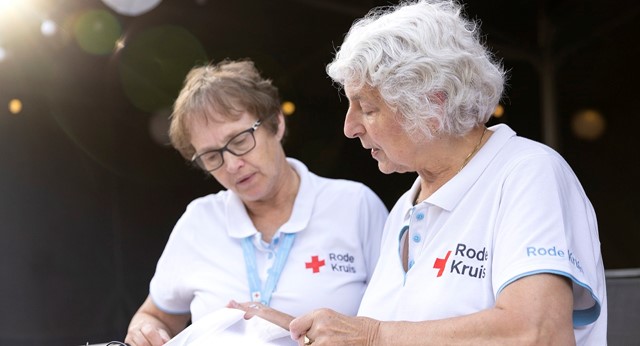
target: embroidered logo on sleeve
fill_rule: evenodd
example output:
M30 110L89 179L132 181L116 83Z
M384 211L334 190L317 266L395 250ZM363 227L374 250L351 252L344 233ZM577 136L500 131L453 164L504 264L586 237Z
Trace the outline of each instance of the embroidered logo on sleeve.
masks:
M314 273L319 273L321 267L325 266L325 260L319 260L319 256L312 256L311 258L311 262L305 262L305 265L306 269L312 269L313 274Z
M565 258L574 266L581 272L584 273L583 269L579 260L575 256L571 249L564 250L558 249L554 246L548 248L542 247L530 246L526 248L527 257L548 257Z

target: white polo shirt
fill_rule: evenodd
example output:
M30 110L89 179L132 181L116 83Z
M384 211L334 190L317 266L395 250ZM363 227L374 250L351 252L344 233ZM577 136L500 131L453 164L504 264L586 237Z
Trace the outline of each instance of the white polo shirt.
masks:
M290 220L282 226L270 244L264 243L247 214L246 209L236 194L230 191L223 191L197 199L191 202L173 230L150 284L150 296L159 308L170 313L191 313L194 323L208 313L224 307L231 299L241 302L251 301L241 239L253 236L257 265L262 283L266 281L267 271L272 265L281 235L288 232L297 234L278 283L273 293L270 306L297 317L316 308L327 307L349 315L355 315L378 258L381 234L388 212L381 200L365 185L351 181L322 178L308 171L305 165L294 159L287 160L300 176L300 186Z
M405 320L410 321L433 320L469 314L493 307L502 289L519 278L539 273L552 273L568 277L573 281L574 303L574 330L578 344L606 345L606 298L604 274L595 213L577 178L563 158L549 147L518 136L506 124L490 127L494 134L463 170L423 202L414 207L412 203L420 185L420 178L396 203L386 224L379 263L364 297L358 314L382 320ZM404 228L409 232L409 271L404 273L401 258L401 233Z

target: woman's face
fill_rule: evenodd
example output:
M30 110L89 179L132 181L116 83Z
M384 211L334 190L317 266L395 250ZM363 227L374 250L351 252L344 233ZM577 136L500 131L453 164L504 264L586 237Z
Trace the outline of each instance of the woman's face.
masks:
M280 141L284 133L284 119L280 119L277 133L274 134L262 125L253 132L257 145L249 152L240 156L236 156L227 151L223 152L224 165L210 173L224 188L236 192L244 202L267 200L274 195L278 184L278 177L282 177L283 162L286 158ZM210 150L223 148L233 136L250 128L255 124L257 117L245 112L236 120L229 119L215 112L210 112L206 120L202 118L195 118L190 125L191 142L198 155Z
M387 175L394 172L400 173L416 171L419 166L416 161L419 157L420 152L416 140L411 140L410 136L403 128L401 122L402 117L385 103L377 90L366 85L360 89L354 89L346 84L344 89L349 102L349 108L345 117L344 132L348 138L359 138L363 147L371 150L372 157L378 161L379 170Z

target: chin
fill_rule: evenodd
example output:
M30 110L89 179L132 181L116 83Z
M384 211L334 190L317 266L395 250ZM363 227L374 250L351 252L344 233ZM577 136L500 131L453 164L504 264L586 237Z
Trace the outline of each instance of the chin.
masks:
M378 161L378 167L380 172L384 174L401 173L415 172L412 170L405 166L394 164L387 162L382 161Z
M378 165L379 171L384 174L390 174L398 172L395 168L382 162L379 162Z

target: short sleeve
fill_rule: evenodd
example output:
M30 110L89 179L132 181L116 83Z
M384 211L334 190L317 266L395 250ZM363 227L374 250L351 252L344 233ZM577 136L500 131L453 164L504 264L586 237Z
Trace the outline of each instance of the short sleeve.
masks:
M504 180L500 201L501 205L496 224L492 279L496 296L510 283L522 277L542 273L552 273L570 278L573 282L574 304L574 325L583 325L591 323L597 319L600 313L600 308L605 292L596 218L594 211L578 180L568 165L559 155L549 152L539 152L521 157L509 170Z
M190 260L190 255L193 251L190 245L188 234L190 214L189 207L176 224L170 236L163 252L157 264L155 273L150 283L150 294L151 298L158 308L168 313L175 314L184 314L190 312L190 305L193 298L191 293L184 284L187 280L183 277Z

